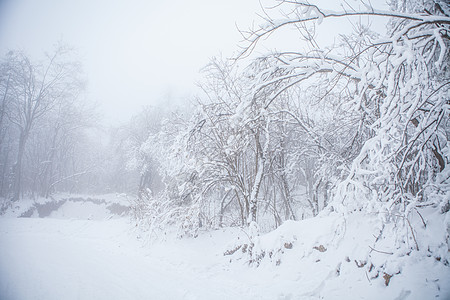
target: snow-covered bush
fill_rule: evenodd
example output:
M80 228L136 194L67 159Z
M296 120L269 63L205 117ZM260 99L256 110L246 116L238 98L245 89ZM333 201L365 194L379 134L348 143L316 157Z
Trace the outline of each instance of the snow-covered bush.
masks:
M132 217L135 222L138 229L149 241L154 240L163 240L168 236L174 234L178 237L196 237L201 224L200 222L198 205L181 205L168 197L163 195L153 196L150 190L142 192L139 197L133 198L131 208Z
M380 220L379 240L395 233L395 239L389 239L394 255L408 255L413 251L433 251L429 239L418 240L419 225L426 227L427 219L413 223L413 219L422 218L421 209L431 207L447 221L450 177L449 172L449 131L450 64L449 57L450 8L446 1L391 1L392 11L380 11L368 6L362 11L353 10L338 12L323 10L314 5L298 1L280 1L276 8L281 11L281 18L271 18L270 13L266 13L266 23L247 34L249 44L244 50L243 55L249 54L261 40L286 27L294 26L312 44L310 52L286 51L267 54L258 60L271 62L254 74L253 96L248 99L249 104L264 90L271 86L264 111L268 111L282 95L298 88L313 91L318 102L332 101L340 108L349 112L349 120L330 147L325 147L329 142L325 135L315 140L311 137L320 152L329 156L338 153L335 157L342 157L335 168L337 172L332 185L328 211L337 211L345 218L355 212L377 215ZM355 16L383 17L388 20L388 34L383 37L374 34L365 26L355 26L356 31L351 35L341 36L341 43L333 48L322 49L315 43L308 24L336 18ZM449 249L449 228L446 224L443 233L439 235L440 249ZM333 124L332 113L318 122L323 128ZM448 263L448 252L438 255L444 263ZM325 160L322 168L326 169L330 162ZM315 126L305 130L314 133Z

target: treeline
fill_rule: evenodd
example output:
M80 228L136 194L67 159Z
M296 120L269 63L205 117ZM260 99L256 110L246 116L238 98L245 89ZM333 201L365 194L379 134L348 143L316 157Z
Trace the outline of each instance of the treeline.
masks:
M32 58L22 51L9 51L0 61L0 189L1 207L6 207L23 198L49 197L56 192L81 193L108 193L117 192L135 194L138 188L139 174L127 167L128 161L128 143L134 136L132 121L128 124L115 128L106 128L101 124L97 106L86 94L86 83L80 62L76 58L76 52L68 46L59 44L52 52L46 54L40 59Z
M47 196L54 191L93 191L137 193L133 206L135 219L153 234L174 224L180 235L195 235L200 227L245 226L252 223L267 231L289 220L297 220L315 216L324 210L344 212L361 211L383 214L383 219L407 219L421 207L432 207L442 212L448 212L450 137L449 105L450 91L449 39L450 9L446 1L391 1L391 11L377 11L369 7L362 11L349 10L339 13L324 11L313 5L295 1L277 1L277 6L266 12L263 25L243 33L246 43L238 58L227 60L214 59L204 70L203 93L192 101L191 107L176 110L147 108L122 127L109 130L105 143L91 138L85 129L96 122L91 110L80 98L82 87L78 64L72 62L65 49L59 49L44 61L34 64L21 52L10 52L1 64L0 79L1 110L0 115L0 196L16 201L24 193ZM339 35L331 48L321 49L314 39L314 27L330 19L362 16L385 18L388 29L387 36L380 36L361 23L356 23L352 33ZM283 28L295 28L290 33L294 39L302 38L310 50L274 52L257 56L252 52L260 42Z
M81 97L84 85L81 75L80 64L71 57L71 50L63 46L59 46L51 53L46 55L42 61L34 61L21 51L10 51L0 63L0 95L1 99L0 116L0 197L16 201L25 194L47 196L58 186L64 189L70 190L69 183L86 172L84 158L79 155L85 138L82 133L82 129L92 124L92 116Z
M252 222L269 231L289 219L296 220L316 215L324 209L343 212L360 211L380 213L386 221L400 218L404 221L417 212L417 207L430 206L443 212L448 211L450 130L448 101L450 92L449 59L449 5L442 1L392 1L390 11L376 11L368 6L366 10L336 13L324 11L313 5L295 1L277 1L278 5L270 11L266 11L264 23L255 29L243 33L248 42L237 60L213 60L205 70L204 95L197 98L193 115L171 114L150 126L145 139L136 140L131 149L133 166L141 173L140 195L135 204L135 217L154 233L170 224L177 224L180 234L195 235L199 227L244 226ZM352 33L339 35L333 47L322 50L314 40L314 27L330 18L373 16L385 18L388 29L387 36L381 36L359 22ZM261 40L286 27L294 28L291 38L303 38L311 50L303 52L297 50L271 53L255 57L252 52ZM151 178L158 178L163 184L157 189L152 186Z

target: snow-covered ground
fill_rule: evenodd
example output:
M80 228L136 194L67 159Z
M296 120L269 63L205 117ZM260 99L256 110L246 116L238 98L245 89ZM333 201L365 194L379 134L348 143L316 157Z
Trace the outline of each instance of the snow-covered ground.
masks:
M45 217L39 217L38 212L30 213L31 204L10 210L0 218L0 299L234 299L450 299L450 272L448 267L434 257L424 257L421 252L396 259L396 264L391 266L393 275L387 287L382 274L375 279L361 264L365 254L359 250L373 239L368 233L376 221L353 217L344 222L337 215L296 222L287 222L276 231L257 238L254 249L268 253L256 264L248 265L248 255L240 249L230 255L224 255L225 251L235 249L237 245L248 243L248 236L244 231L237 228L203 232L195 239L168 239L164 242L150 243L143 238L126 215L105 209L113 203L125 205L125 201L113 197L98 198L84 196L75 201L62 197L52 201L64 203L56 207ZM389 254L373 253L373 260ZM27 210L31 217L17 218ZM344 232L343 238L337 238L336 232ZM437 226L430 217L429 227Z

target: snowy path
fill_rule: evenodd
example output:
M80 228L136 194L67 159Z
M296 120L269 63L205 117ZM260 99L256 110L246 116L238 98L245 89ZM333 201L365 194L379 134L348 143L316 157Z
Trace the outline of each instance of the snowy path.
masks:
M295 247L283 254L281 266L267 259L257 268L249 266L246 261L233 258L233 264L223 253L238 236L245 242L246 236L238 227L201 233L198 238L175 240L149 245L138 239L127 217L119 217L106 209L107 205L101 202L83 201L66 201L47 217L41 218L32 213L30 218L16 218L24 211L28 211L27 206L0 218L0 300L123 299L183 299L192 300L247 299L270 300L305 299L388 299L409 300L433 298L450 300L450 289L446 283L450 277L450 269L432 257L424 257L419 253L394 260L399 269L387 288L382 277L368 280L366 269L357 267L355 260L365 258L358 255L371 238L367 233L373 225L367 218L355 216L347 221L346 238L339 241L339 247L335 247L329 242L329 249L324 252L314 250L314 246L331 241L340 219L336 217L328 217L305 220L300 223L288 222L276 231L261 237L259 244L267 246L279 244L284 237L297 236ZM442 221L430 216L427 228L440 228ZM387 254L373 253L372 259Z
M246 299L257 295L243 294L246 290L237 282L210 275L204 270L200 273L186 265L165 261L158 255L153 255L136 240L132 239L129 233L129 226L124 219L103 221L22 218L0 220L0 299L9 299Z

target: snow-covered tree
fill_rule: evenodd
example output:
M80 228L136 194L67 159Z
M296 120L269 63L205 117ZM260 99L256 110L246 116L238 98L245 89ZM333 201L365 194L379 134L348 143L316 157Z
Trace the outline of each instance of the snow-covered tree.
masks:
M349 37L342 39L348 45L343 49L315 49L309 53L283 52L270 55L275 61L258 76L259 86L278 85L271 97L275 100L282 92L299 85L314 86L317 93L324 100L332 93L339 97L338 103L353 112L361 125L355 135L364 135L360 143L357 155L348 167L346 178L339 184L337 202L343 203L346 209L357 209L370 206L377 210L381 209L377 202L390 211L394 206L406 213L419 203L438 200L440 194L444 196L447 192L443 189L449 179L445 176L448 157L448 122L449 66L448 33L449 27L448 4L442 1L408 2L392 2L393 11L378 11L369 7L362 11L329 12L320 10L317 6L297 1L280 1L280 5L290 9L282 20L267 19L267 23L247 36L250 44L244 51L250 51L260 39L284 27L314 22L320 22L325 19L356 16L383 16L389 18L389 36L377 39L368 30L362 30Z

